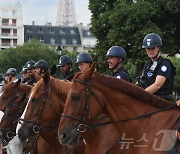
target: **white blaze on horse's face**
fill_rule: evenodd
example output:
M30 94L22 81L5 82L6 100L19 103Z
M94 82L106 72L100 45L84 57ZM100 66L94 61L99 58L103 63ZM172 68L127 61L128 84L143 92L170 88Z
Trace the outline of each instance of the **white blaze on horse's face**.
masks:
M3 94L3 93L2 91L0 94L0 98Z

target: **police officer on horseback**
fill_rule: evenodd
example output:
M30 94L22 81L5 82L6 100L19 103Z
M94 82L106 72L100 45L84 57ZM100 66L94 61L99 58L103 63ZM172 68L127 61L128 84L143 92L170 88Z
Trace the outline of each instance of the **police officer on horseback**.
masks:
M161 38L158 34L154 33L150 33L144 37L142 48L146 48L145 49L150 60L145 64L141 74L139 78L138 76L138 82L137 84L141 87L145 89L145 91L149 92L149 93L157 95L167 100L171 100L171 95L172 91L173 81L175 73L175 69L173 65L170 60L163 58L160 53L160 47L162 46L162 42Z
M10 82L16 81L17 77L16 79L17 71L15 68L9 68L6 72L5 77L6 75L5 79Z
M126 59L126 53L124 49L122 47L118 46L112 46L107 52L106 57L107 55L107 60L109 67L109 68L113 70L113 72L112 76L113 76L120 79L130 82L131 82L131 80L127 71L127 70L124 69L123 64L123 63Z
M34 75L37 81L40 80L43 76L44 78L44 76L48 71L48 67L49 67L47 62L44 60L39 60L39 61L35 63L34 68L35 68L34 71Z
M27 71L27 69L24 65L20 73L22 74L22 83L26 84L27 81L29 77L29 75Z
M76 58L76 62L74 62L78 64L78 69L79 67L80 71L83 71L87 66L90 67L93 61L91 55L90 54L86 52L83 52L79 54Z
M73 79L74 73L72 66L72 60L69 56L65 55L63 56L61 56L59 60L59 65L58 66L60 67L61 73L62 71L61 79L63 79L71 81Z
M3 76L0 72L0 94L2 92L2 88L4 84L3 77Z
M25 65L25 66L27 69L28 74L29 76L26 82L26 84L32 85L36 85L34 84L38 82L36 80L33 73L34 71L34 66L36 62L32 60L29 60Z

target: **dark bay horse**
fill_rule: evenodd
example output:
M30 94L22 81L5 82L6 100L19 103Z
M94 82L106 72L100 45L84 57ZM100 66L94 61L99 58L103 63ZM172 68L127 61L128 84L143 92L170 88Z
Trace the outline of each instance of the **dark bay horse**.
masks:
M29 99L27 110L25 114L24 119L22 119L23 124L18 133L19 137L22 142L26 141L26 140L29 136L33 136L34 134L39 133L42 138L53 147L55 148L57 152L55 153L63 153L65 154L69 152L70 153L84 153L85 146L81 144L81 145L71 149L67 146L62 145L59 143L57 131L58 130L59 122L61 114L63 111L64 107L64 103L66 99L68 90L70 89L71 83L50 77L50 76L47 72L45 76L43 79L42 79L33 87L31 95Z
M21 83L21 79L16 82L7 82L5 79L5 83L3 87L3 92L0 97L0 108L1 106L3 110L4 108L4 114L2 118L0 123L0 127L3 137L3 143L6 142L5 144L6 144L13 138L16 133L16 128L18 121L19 118L22 114L27 103L32 87L33 86L26 85ZM26 144L26 148L30 151L30 153L36 154L35 153L43 154L47 153L47 150L50 153L54 153L54 151L40 136L37 141L34 143L30 143ZM33 141L31 140L30 140L31 142ZM37 142L37 147L36 145ZM45 145L45 149L44 147Z
M70 139L78 137L72 130L84 130L102 126L111 123L113 123L121 138L119 142L121 145L121 149L127 149L130 151L127 153L142 154L148 154L163 153L171 148L175 141L175 134L173 129L176 129L176 126L179 120L180 112L175 105L167 101L146 92L141 88L128 82L94 72L95 68L95 64L91 68L87 68L84 72L76 74L73 80L73 83L68 95L65 107L60 122L59 129L58 133L60 142L64 144L68 144ZM100 113L104 113L108 115L111 120L110 122L99 124L97 125L93 125L92 122ZM179 148L179 144L177 147Z

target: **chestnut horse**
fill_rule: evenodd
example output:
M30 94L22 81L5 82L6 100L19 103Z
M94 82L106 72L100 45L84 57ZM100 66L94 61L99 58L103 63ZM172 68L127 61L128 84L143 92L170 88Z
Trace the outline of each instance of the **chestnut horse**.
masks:
M16 128L18 121L19 118L22 114L27 103L32 87L21 83L21 80L16 81L18 82L9 82L5 81L5 85L3 87L3 92L1 96L0 97L0 106L4 108L4 114L1 120L0 127L3 137L3 142L5 145L15 136L16 132ZM50 153L54 153L54 151L42 138L38 138L37 145L38 143L37 150L36 147L36 142L27 144L26 145L26 146L32 154L38 153L47 153L47 151ZM32 138L30 141L32 142ZM45 144L45 149L44 147Z
M70 139L78 137L72 130L79 130L80 128L85 131L87 129L98 127L108 124L113 124L121 137L119 144L121 144L121 149L127 149L130 151L127 153L142 154L146 154L163 153L171 148L175 141L175 134L173 129L176 129L176 126L179 119L180 113L174 104L146 92L141 88L137 86L122 80L111 77L94 72L95 68L95 63L91 68L87 68L84 72L76 74L73 80L72 86L68 94L65 106L60 122L58 133L60 142L64 144L68 144ZM108 115L111 121L95 125L91 122L102 112ZM179 142L177 146L179 149Z
M28 124L28 120L30 123L30 121L35 122L39 116L41 111L43 107L42 106L44 102L43 116L40 116L44 119L39 119L39 122L43 122L39 126L42 127L41 125L46 122L46 125L48 125L50 120L55 122L59 120L57 115L61 115L64 108L64 103L66 99L67 95L72 83L59 80L51 77L51 78L47 75L46 75L43 80L38 82L38 83L33 89L33 93L29 101L30 103L25 117L25 121L27 120L27 123L25 122L25 125L29 125L29 127L33 127L31 126L36 124L34 123ZM103 129L99 128L92 129L84 133L82 132L83 137L88 137L88 142L85 141L86 147L86 153L91 154L103 154L107 152L108 151L113 152L111 151L115 152L118 147L116 144L119 138L119 136L117 132L113 126L111 125L107 125L109 126L104 126ZM59 144L56 139L58 139L57 132L57 128L59 127L54 128L55 132L48 139L47 133L44 135L42 130L42 136L45 136L47 139L47 142L52 142L53 137L55 142L56 140L56 145L54 142L53 144L60 148L61 148ZM102 115L94 122L99 123L108 120L108 118ZM19 132L21 139L24 136L22 130ZM74 140L72 139L70 146L73 145ZM109 134L108 139L109 140L105 140L108 137L104 134ZM34 115L34 117L31 116ZM51 116L52 118L49 117ZM53 131L49 132L50 133ZM83 153L83 148L82 151Z
M58 129L60 117L62 112L64 108L64 103L66 99L68 90L70 89L71 83L50 77L49 73L46 73L46 74L43 79L39 80L37 84L33 87L31 95L29 99L27 110L25 114L24 119L21 119L23 123L21 128L19 129L18 133L19 139L23 142L25 142L28 137L33 135L39 133L41 137L54 148L59 153L83 153L85 148L84 144L81 145L71 149L67 146L62 145L59 143L57 131Z

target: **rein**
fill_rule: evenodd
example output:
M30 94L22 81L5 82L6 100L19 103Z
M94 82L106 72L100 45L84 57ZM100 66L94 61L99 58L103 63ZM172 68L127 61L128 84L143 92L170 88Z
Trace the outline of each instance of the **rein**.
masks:
M101 123L95 124L90 124L92 125L86 124L86 123L84 119L85 119L85 111L88 107L89 110L89 104L88 100L90 92L93 96L94 96L98 103L102 108L103 110L104 108L102 104L99 100L97 96L95 94L90 88L90 81L87 82L87 83L81 80L75 79L75 82L77 82L85 86L86 88L86 101L84 109L83 116L81 117L74 117L76 116L62 114L61 116L63 117L72 119L76 121L79 121L80 123L77 128L77 131L81 132L85 132L87 130L85 129L90 129L111 124L114 124L126 122L133 120L135 120L145 118L155 114L169 110L176 108L177 108L177 106L176 104L159 110L155 111L140 115L136 116L121 120L115 121L109 121ZM90 120L90 116L89 116L88 116L89 118ZM89 114L90 115L90 112Z
M20 118L19 121L22 121L28 123L32 123L34 124L33 129L32 127L34 133L39 133L41 131L46 131L51 129L55 127L58 127L59 125L59 120L58 122L54 124L55 123L51 123L46 126L41 126L39 122L41 120L39 120L44 109L45 104L48 97L48 92L49 94L50 86L49 89L46 89L40 88L46 92L45 94L45 98L42 99L42 104L41 108L40 109L39 115L36 121L28 120ZM52 100L50 100L50 104L55 114L55 115L59 117L59 116L56 111L53 102L52 104ZM33 98L32 100L33 102L37 102L41 101L40 99L37 99Z
M17 107L19 110L17 115L15 116L16 120L12 122L14 123L11 124L17 124L15 123L19 120L18 119L22 113L22 105L24 101L25 100L27 99L26 94L26 92L25 92L22 94L19 95L22 96L21 100L18 102L20 102L19 105L14 104L14 101L20 96L16 96L16 94L8 103L8 105L5 111L6 112L8 113L6 114L12 113L12 111L10 112L9 113L8 108L11 108L11 105ZM0 129L4 135L5 135L7 139L7 141L5 142L9 142L16 134L13 130L12 132L12 128L16 126L14 125L13 125L9 127L8 125L8 128L0 128ZM4 137L3 140L5 140L6 140ZM5 127L7 127L6 125ZM2 141L4 142L6 141Z

